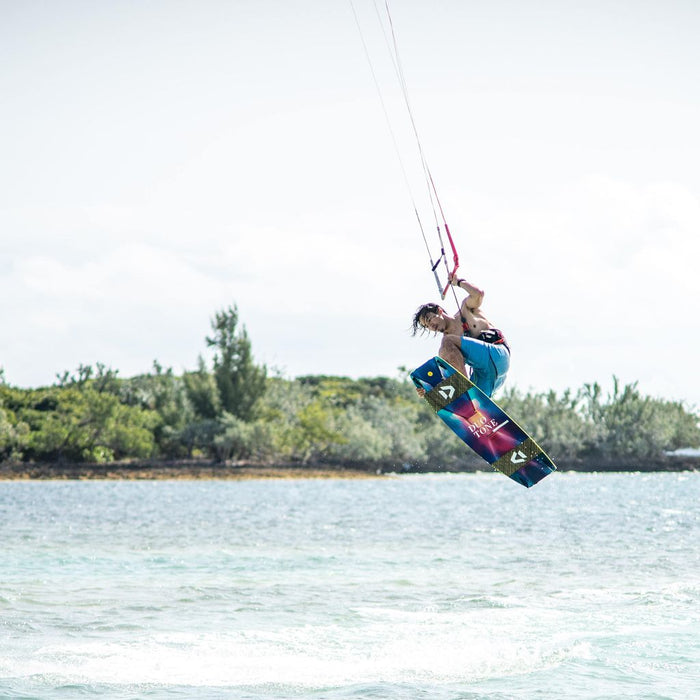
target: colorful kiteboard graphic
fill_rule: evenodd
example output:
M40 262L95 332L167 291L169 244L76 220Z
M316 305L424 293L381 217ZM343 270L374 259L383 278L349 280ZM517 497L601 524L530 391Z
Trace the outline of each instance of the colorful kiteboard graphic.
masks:
M526 487L530 487L555 470L556 466L532 438L495 403L468 379L451 365L439 357L434 357L411 373L411 378L416 386L427 391L424 398L450 428L473 450L495 468Z

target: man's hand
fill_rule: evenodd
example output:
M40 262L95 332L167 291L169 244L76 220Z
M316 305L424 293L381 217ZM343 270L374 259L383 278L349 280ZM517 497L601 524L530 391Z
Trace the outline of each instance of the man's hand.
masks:
M426 390L422 388L418 387L417 386L416 391L421 398L425 396L426 392Z

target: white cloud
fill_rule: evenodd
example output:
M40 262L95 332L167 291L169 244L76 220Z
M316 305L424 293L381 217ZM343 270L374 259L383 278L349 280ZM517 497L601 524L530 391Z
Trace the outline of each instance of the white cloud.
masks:
M323 4L323 12L281 13L271 26L262 5L251 3L233 13L225 3L183 4L163 21L158 5L90 11L71 4L71 13L17 11L2 28L0 81L14 109L0 114L4 166L0 172L0 322L7 331L0 341L0 361L10 381L36 385L81 362L105 361L127 374L148 370L153 359L178 368L194 365L215 311L236 301L259 359L297 373L392 374L399 364L416 365L436 350L437 340L411 339L407 332L414 307L437 296L425 252L349 9ZM452 2L438 12L409 4L396 11L415 114L461 258L461 271L486 290L486 312L513 343L513 382L536 388L575 386L617 374L652 391L700 401L700 379L684 362L700 340L691 306L700 293L700 187L696 130L700 112L696 92L686 88L698 82L693 11L674 2L662 14L676 29L673 44L657 35L652 20L630 26L624 37L610 30L610 16L598 8L581 9L573 25L564 13L551 13L546 23L485 8L477 16ZM393 89L387 96L416 198L424 201L414 148ZM83 60L95 45L102 49L94 63ZM423 223L431 236L434 223L422 207ZM590 63L592 37L596 39L596 61Z

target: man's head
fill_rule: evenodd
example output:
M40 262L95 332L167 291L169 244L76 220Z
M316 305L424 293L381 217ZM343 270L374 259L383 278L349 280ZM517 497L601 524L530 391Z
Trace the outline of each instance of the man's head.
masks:
M445 312L440 306L434 303L428 303L420 306L416 311L413 318L412 327L414 337L418 332L431 331L435 331L442 330L438 327L439 323L439 319L442 319Z

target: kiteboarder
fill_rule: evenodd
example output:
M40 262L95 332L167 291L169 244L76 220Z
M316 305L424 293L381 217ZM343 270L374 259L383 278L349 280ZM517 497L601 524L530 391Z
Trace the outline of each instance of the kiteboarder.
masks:
M451 285L468 292L455 316L450 316L442 307L433 303L422 304L417 310L413 319L413 335L419 332L430 331L443 334L438 355L468 377L489 397L504 383L510 363L510 352L509 347L501 331L495 328L484 315L481 309L484 292L464 279L451 275L449 281ZM418 393L423 396L424 390L418 389Z

